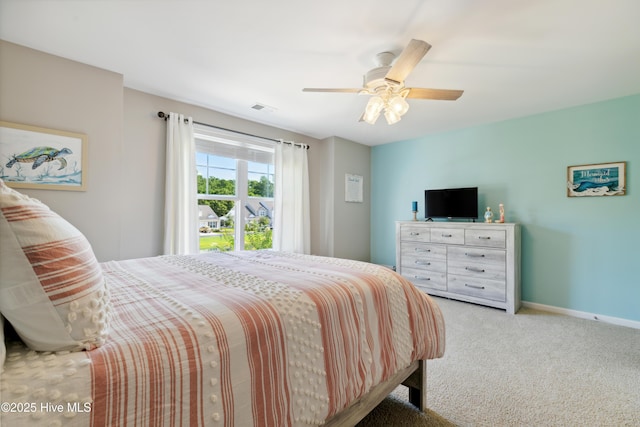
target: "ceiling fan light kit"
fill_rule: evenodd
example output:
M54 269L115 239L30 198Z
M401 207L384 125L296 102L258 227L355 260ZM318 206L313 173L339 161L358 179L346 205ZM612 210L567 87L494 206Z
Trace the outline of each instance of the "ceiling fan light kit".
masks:
M381 112L384 110L384 114L388 124L390 125L398 122L401 118L409 109L409 105L402 94L395 91L385 91L378 95L371 97L365 109L363 120L364 121L370 124L375 124Z
M366 73L364 77L363 88L359 89L338 89L304 88L303 91L312 92L326 92L355 93L367 95L372 95L360 120L370 124L375 124L383 110L387 123L391 125L397 123L410 107L405 98L443 100L456 100L463 94L462 90L427 89L423 88L406 88L403 83L407 76L424 56L431 47L428 43L420 40L412 39L399 56L393 65L394 55L388 51L377 54L377 67Z

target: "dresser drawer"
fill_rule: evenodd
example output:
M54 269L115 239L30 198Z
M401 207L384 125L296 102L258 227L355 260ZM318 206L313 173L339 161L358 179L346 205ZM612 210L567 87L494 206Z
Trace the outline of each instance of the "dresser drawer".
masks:
M506 234L505 230L479 229L467 229L465 232L465 245L499 248L505 248L506 238Z
M452 246L447 248L448 259L450 262L498 265L504 267L506 259L506 253L504 250L457 246Z
M408 268L402 267L402 276L410 281L419 288L445 291L447 288L447 276L446 272L440 272L421 269Z
M433 228L435 229L431 229L431 242L437 243L456 244L464 244L464 229Z
M503 302L506 301L506 285L505 281L501 281L450 274L448 276L448 291L456 293L490 300Z
M420 227L414 227L406 225L403 225L400 232L402 241L429 242L430 242L430 230Z
M447 273L447 264L445 260L436 260L418 256L416 257L409 257L403 258L402 263L402 267L403 269L407 268L423 270L427 270L436 272Z
M460 263L450 262L448 265L448 273L459 275L503 281L506 279L505 269L504 266L499 266L487 264L483 265L470 263Z
M458 275L469 276L479 278L503 281L506 279L506 266L505 262L506 256L505 252L500 250L471 248L467 247L449 247L448 255L448 273Z
M404 259L407 257L426 257L432 259L446 260L446 246L440 245L435 245L423 243L413 242L404 242L401 246L401 250L402 258Z

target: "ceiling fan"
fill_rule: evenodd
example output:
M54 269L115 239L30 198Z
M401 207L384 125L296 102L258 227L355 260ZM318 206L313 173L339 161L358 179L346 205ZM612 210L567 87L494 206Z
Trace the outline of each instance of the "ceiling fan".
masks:
M421 40L412 39L394 62L395 56L392 52L384 52L377 54L377 67L364 74L363 88L346 88L342 89L320 88L303 88L304 92L325 92L354 93L368 95L372 95L360 120L374 125L382 111L389 125L397 123L410 107L405 98L420 99L445 100L456 100L463 94L462 90L433 89L421 88L408 88L404 86L404 81L410 73L432 46Z

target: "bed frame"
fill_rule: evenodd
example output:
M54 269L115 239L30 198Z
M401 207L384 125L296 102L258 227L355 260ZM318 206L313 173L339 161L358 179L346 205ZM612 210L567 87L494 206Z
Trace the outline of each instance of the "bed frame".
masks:
M427 369L426 360L415 361L405 369L400 371L387 380L373 387L366 395L355 401L342 411L327 420L324 426L334 426L355 425L361 420L370 412L400 384L407 386L409 389L409 401L422 411L426 411Z

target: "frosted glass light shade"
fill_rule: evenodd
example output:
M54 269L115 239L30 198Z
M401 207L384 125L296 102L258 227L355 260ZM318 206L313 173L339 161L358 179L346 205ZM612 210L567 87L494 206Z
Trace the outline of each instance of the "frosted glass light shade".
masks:
M384 107L384 100L378 96L374 96L368 101L363 118L364 121L370 124L374 124L377 120L381 112Z
M365 112L362 119L367 123L370 124L375 124L375 123L380 115L380 111L374 114L372 114L368 111L365 111Z
M371 114L375 114L380 112L383 108L385 104L384 105L384 101L381 97L377 96L373 96L375 97L371 97L367 104L366 108L366 112L370 112Z
M387 109L391 109L395 113L401 116L405 114L409 110L409 105L403 97L399 95L397 95L390 99Z
M401 116L391 109L387 108L385 111L385 117L388 124L391 125L396 123L401 120Z

